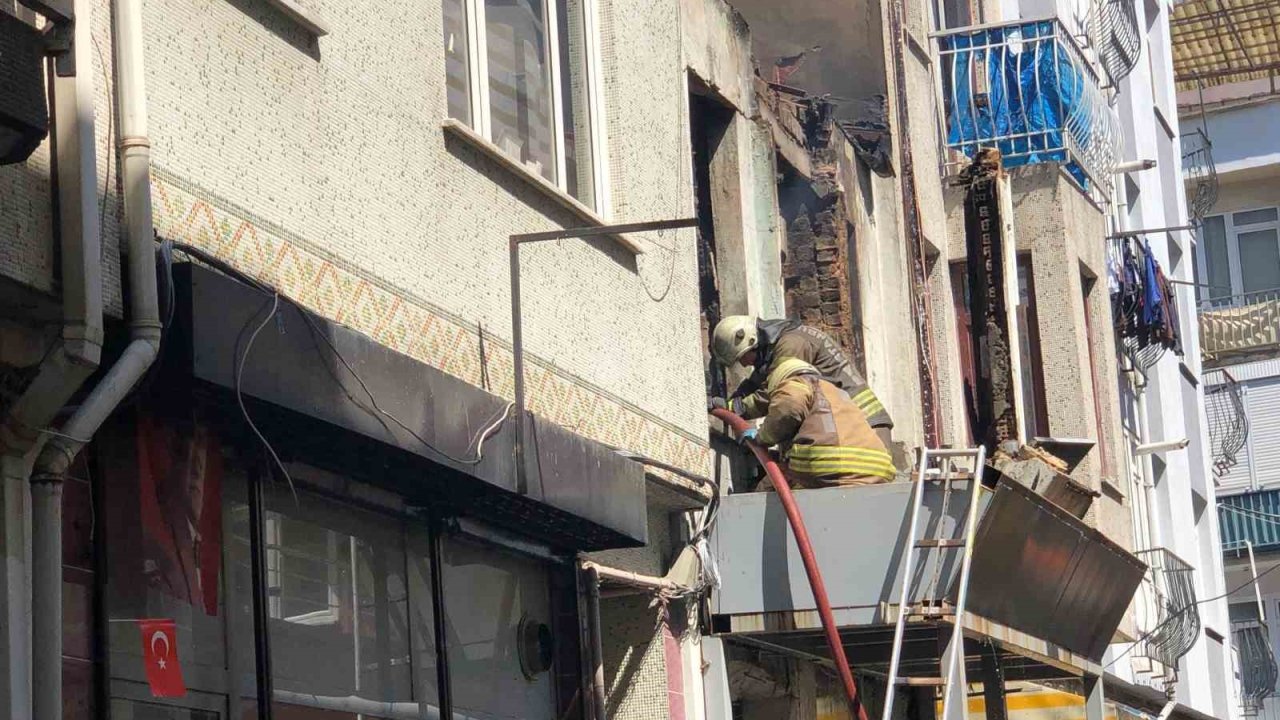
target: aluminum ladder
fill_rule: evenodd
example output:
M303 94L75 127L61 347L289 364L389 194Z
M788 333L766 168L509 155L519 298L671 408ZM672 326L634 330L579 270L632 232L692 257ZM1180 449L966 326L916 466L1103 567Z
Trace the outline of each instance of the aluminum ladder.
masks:
M902 564L902 580L882 720L892 720L895 690L902 682L899 675L907 615L911 614L912 579L916 572L921 549L937 549L940 556L934 566L928 585L928 598L937 598L942 565L941 552L960 551L961 561L952 635L942 659L943 712L939 720L964 720L967 715L967 685L965 678L963 624L982 487L981 478L986 459L986 448L979 447L968 449L921 449L915 480L909 527ZM963 523L954 529L955 534L964 536L919 538L923 499L927 487L933 483L941 486L942 498L935 526L940 536L952 499L954 486L959 483L968 483L967 511ZM929 608L933 614L941 614L941 608ZM957 469L957 464L970 466Z

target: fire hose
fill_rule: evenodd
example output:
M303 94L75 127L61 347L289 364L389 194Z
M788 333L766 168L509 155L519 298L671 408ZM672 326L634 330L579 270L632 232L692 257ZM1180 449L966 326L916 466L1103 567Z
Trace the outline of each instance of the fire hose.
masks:
M790 487L777 462L770 457L767 450L749 439L745 444L751 449L769 477L783 506L796 541L824 629L826 640L852 710L858 720L867 720L867 715L859 699L858 692L837 628L824 582L814 554L809 536ZM724 422L739 436L749 428L749 424L737 415L726 409L717 408L711 410L711 414Z

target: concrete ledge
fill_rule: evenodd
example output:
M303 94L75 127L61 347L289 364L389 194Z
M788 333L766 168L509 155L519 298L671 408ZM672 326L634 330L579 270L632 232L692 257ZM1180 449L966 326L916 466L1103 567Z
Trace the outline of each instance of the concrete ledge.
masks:
M295 0L268 0L268 2L304 28L315 37L322 37L327 35L331 32L327 21L320 15L304 7Z
M585 226L598 227L606 227L609 223L594 211L543 177L531 171L518 161L512 158L500 148L463 122L451 118L445 120L441 125L444 132L468 144L496 162L515 176L571 212L584 222ZM643 246L633 239L625 235L619 234L610 236L628 250L637 255L645 253Z

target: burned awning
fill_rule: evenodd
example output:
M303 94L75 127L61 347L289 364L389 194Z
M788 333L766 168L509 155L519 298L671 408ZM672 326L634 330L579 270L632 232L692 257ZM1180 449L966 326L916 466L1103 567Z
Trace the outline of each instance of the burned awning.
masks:
M276 317L256 337L250 359L244 363L239 389L255 412L255 420L282 451L312 462L317 456L359 471L405 495L409 502L440 506L510 528L564 550L589 550L643 545L647 539L645 483L643 468L603 445L533 415L526 416L528 488L515 487L514 420L506 400L384 346L355 331L301 311L281 301ZM170 379L189 379L228 398L233 412L237 364L248 336L272 307L272 296L200 265L175 265L176 314L165 343L164 371ZM494 426L478 453L475 443L483 428Z

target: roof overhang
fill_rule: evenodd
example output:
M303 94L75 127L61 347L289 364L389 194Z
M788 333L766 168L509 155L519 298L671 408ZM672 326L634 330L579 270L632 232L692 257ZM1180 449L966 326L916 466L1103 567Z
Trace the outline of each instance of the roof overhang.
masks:
M1266 78L1280 74L1280 0L1184 0L1176 5L1170 24L1172 42L1175 78L1179 91Z

